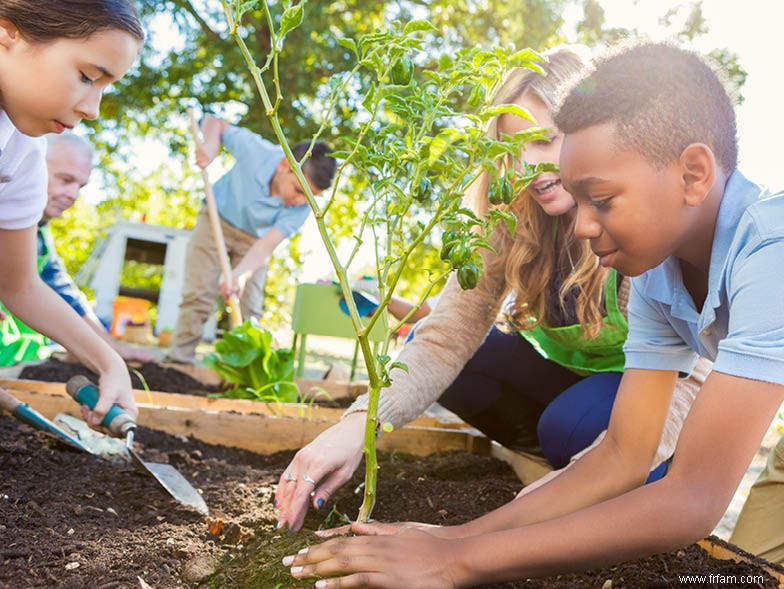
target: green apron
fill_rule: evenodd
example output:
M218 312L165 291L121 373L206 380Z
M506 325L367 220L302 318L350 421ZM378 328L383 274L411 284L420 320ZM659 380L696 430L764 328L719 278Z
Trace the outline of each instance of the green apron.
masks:
M551 327L540 325L531 330L523 330L519 332L542 356L582 376L605 372L622 372L624 368L623 346L628 332L628 324L618 306L617 289L617 272L611 269L605 283L605 301L606 315L600 332L593 338L586 337L585 332L580 324L561 327Z
M47 337L33 330L11 315L0 301L0 309L9 317L0 323L0 366L8 366L24 362L41 360L50 356ZM50 256L49 244L43 227L38 230L42 232L42 238L39 242L42 246L37 259L37 269L40 276Z

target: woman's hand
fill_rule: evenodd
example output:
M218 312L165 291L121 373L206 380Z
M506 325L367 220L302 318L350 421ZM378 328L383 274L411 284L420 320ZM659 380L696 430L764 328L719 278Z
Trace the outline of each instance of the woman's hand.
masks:
M301 578L330 576L331 578L318 580L315 585L318 589L355 588L399 589L452 589L458 586L454 574L458 569L455 559L454 541L437 538L426 532L410 528L395 535L371 536L359 536L348 538L337 538L305 549L296 555L283 558L283 565L291 567L292 577Z
M314 507L320 509L337 489L349 480L356 469L362 457L366 412L357 412L347 416L338 423L323 432L309 444L299 451L281 476L276 490L275 505L279 511L278 527L288 526L289 530L296 531L302 526L308 507L308 502L311 497Z

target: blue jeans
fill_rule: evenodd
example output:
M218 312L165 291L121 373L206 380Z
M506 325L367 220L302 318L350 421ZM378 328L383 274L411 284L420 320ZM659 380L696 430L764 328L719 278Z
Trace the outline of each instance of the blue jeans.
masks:
M572 456L589 446L608 425L612 407L622 375L618 372L601 373L583 377L543 357L518 333L506 334L493 327L486 339L455 380L442 394L438 402L491 438L508 447L543 455L552 467L558 469L567 465ZM661 465L652 471L648 481L658 480L666 471L666 465Z

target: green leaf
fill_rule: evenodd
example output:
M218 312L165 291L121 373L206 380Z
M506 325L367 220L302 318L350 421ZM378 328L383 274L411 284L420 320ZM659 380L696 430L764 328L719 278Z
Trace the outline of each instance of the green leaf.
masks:
M424 20L415 20L407 23L405 26L403 34L406 36L410 35L411 33L423 31L437 31L436 27L428 21Z
M244 0L241 4L238 10L236 17L238 21L242 20L242 17L248 12L255 10L259 8L259 0Z
M462 133L454 129L447 129L438 134L432 141L430 144L429 150L428 165L431 166L438 160L440 156L446 152L452 144L463 137Z
M395 368L397 368L404 371L404 372L409 373L408 365L402 362L396 361L391 364L388 368L389 372L390 371Z
M541 173L548 172L560 173L560 169L559 165L551 162L541 162L535 166L534 172L537 174Z
M479 112L482 119L486 120L502 114L512 114L528 120L533 123L537 123L528 110L516 104L503 104L484 108Z
M512 65L520 65L526 62L543 62L547 60L542 55L530 48L526 48L515 53L509 57L509 63Z
M337 40L339 45L348 49L353 53L355 57L359 58L358 50L356 42L350 38L344 37Z
M500 221L504 221L510 234L514 236L516 229L517 217L513 214L507 211L504 211L500 209L492 209L488 215L493 222L496 223Z
M288 7L284 12L281 18L279 36L284 37L287 33L301 25L303 21L304 11L303 3L300 3L293 6Z
M378 85L374 84L369 88L365 97L362 101L362 105L367 111L372 111L376 98L376 94L378 90Z

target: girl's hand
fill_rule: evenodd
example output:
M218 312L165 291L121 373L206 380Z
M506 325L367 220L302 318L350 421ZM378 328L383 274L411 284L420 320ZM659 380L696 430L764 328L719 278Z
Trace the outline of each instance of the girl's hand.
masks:
M452 589L458 586L452 571L459 570L455 561L454 541L441 539L419 530L410 530L406 533L389 536L362 536L332 539L325 543L304 549L296 555L284 557L283 564L290 567L292 576L296 578L323 577L333 577L319 580L316 584L317 589L356 588L401 589Z
M100 396L98 402L92 412L87 406L82 406L82 414L85 421L96 429L101 428L101 422L114 403L119 404L136 422L138 415L138 410L132 392L130 378L124 363L117 355L118 364L102 374L99 380L99 388Z
M362 458L366 412L357 412L347 416L339 422L323 432L308 445L299 450L280 478L275 497L275 504L279 511L278 527L288 526L289 530L296 531L301 527L307 511L309 498L316 509L320 509L337 489L349 480Z

